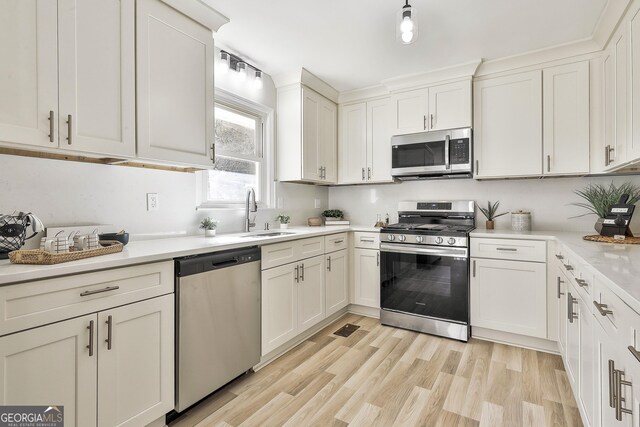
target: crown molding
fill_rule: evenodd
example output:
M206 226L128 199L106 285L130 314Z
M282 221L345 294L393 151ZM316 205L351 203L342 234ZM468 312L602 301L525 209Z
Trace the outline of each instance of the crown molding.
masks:
M339 92L327 83L304 68L302 68L293 72L283 73L271 77L277 89L295 84L303 84L317 92L335 103L338 103L339 97Z
M161 0L165 3L188 16L214 32L218 32L219 28L231 20L216 10L212 1L210 0L198 0L194 1L176 0Z
M442 83L446 81L453 81L473 77L483 60L480 59L461 64L442 68L423 73L411 74L383 80L381 84L391 92L395 92L425 86L432 85L435 83Z
M629 8L633 0L609 0L606 5L595 28L591 39L602 49L606 47L616 29Z

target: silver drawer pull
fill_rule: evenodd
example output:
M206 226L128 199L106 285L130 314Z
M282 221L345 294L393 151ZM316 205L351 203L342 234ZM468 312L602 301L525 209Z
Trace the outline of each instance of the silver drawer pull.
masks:
M563 264L564 268L569 271L570 271L574 270L573 266L572 266L568 264Z
M519 249L515 248L505 248L499 247L497 248L496 249L496 250L501 251L508 251L515 252Z
M602 316L606 316L610 314L613 314L613 311L609 310L607 304L603 304L596 302L598 301L593 301L593 303L594 305Z
M93 345L94 339L94 322L92 319L89 323L89 327L88 325L87 328L89 331L89 343L86 347L89 351L89 357L93 356L94 352L94 343Z
M85 291L80 294L81 297L88 296L101 293L107 292L119 289L119 286L112 286L101 289Z
M625 374L623 370L615 369L615 383L616 387L615 412L616 420L622 421L622 416L624 413L629 414L633 414L632 410L622 407L623 403L626 399L622 397L622 386L627 386L631 387L633 386L632 382L623 379Z
M585 280L581 279L575 279L577 283L580 287L588 287L588 283Z
M362 239L361 237L360 241L362 242L375 243L375 241L371 239Z
M563 260L564 258L565 257L559 254L556 254L555 257L560 260Z
M634 346L630 345L629 347L628 345L628 349L635 358L640 362L640 352L637 351Z
M334 241L334 244L340 244L344 242L344 241L345 240L342 239Z
M108 328L107 333L107 338L104 340L107 344L107 349L110 350L112 349L112 338L113 320L112 315L108 315L108 317L105 323L106 323Z

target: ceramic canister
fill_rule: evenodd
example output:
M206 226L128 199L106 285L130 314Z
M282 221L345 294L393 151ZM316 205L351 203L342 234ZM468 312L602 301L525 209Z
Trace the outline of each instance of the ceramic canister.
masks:
M514 231L531 231L531 213L529 212L523 211L515 211L511 213L512 229Z

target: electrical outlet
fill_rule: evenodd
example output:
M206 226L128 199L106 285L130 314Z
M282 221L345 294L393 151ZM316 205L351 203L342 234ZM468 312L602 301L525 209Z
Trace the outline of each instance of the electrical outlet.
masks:
M316 209L321 208L321 200L319 199L314 199L314 206Z
M158 194L156 193L147 193L147 211L157 211L159 207L158 198Z

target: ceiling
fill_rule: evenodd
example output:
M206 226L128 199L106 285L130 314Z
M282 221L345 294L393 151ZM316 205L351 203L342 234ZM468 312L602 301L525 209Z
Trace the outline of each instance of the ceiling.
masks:
M434 70L479 59L490 60L587 38L592 34L608 0L413 0L409 3L417 10L419 30L417 41L410 45L401 45L395 38L396 15L404 2L400 0L207 0L220 12L230 18L230 22L222 27L216 35L216 45L238 54L272 76L305 68L341 92L374 85L385 79Z

